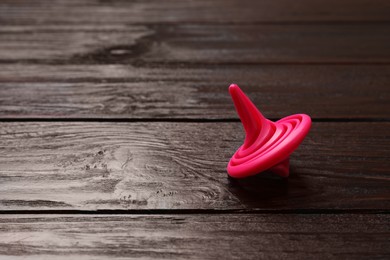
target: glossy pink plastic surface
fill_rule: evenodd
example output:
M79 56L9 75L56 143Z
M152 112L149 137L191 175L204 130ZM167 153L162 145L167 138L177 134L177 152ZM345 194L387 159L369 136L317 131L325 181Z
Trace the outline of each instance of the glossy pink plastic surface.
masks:
M289 176L289 156L299 145L308 133L311 126L311 119L308 115L302 114L297 114L286 117L276 122L273 122L265 118L256 107L237 85L233 84L229 87L229 91L234 103L237 112L245 129L246 135L244 143L235 153L229 161L227 169L229 176L236 178L242 178L254 175L268 170L283 177Z

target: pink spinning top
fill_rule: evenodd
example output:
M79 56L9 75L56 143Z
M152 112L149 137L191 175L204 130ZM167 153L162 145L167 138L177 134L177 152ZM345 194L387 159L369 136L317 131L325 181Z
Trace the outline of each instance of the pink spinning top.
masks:
M241 90L237 85L233 84L229 86L229 91L234 103L237 112L245 129L246 135L244 143L235 153L230 160L227 167L228 174L232 177L237 178L244 178L268 170L277 174L283 177L289 176L289 156L299 145L308 133L311 126L311 119L308 115L302 114L297 114L286 117L276 122L273 122L265 118L245 94Z

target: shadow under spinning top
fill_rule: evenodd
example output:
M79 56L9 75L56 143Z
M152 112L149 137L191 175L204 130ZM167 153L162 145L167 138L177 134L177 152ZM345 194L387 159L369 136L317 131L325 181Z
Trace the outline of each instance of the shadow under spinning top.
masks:
M229 175L234 178L242 178L254 175L265 171L269 171L284 177L289 176L289 156L299 145L308 133L311 126L311 120L309 116L304 114L297 114L289 116L275 122L273 122L265 118L256 107L237 85L233 84L229 86L229 91L234 103L237 112L244 127L246 134L244 143L235 153L229 161L227 169Z

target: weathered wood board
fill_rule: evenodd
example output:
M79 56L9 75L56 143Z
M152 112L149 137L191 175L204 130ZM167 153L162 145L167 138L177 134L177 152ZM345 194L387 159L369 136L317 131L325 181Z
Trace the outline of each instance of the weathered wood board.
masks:
M135 65L194 64L206 65L211 64L347 64L355 63L362 64L390 64L390 51L387 47L390 43L390 29L386 22L382 24L343 24L336 26L332 24L249 25L176 24L168 25L129 25L125 24L113 25L45 25L1 26L0 31L0 63L81 64L131 64Z
M46 65L0 64L0 118L76 118L169 119L235 119L237 116L227 89L231 82L238 83L265 115L271 118L279 118L296 113L307 113L314 119L390 119L390 66L385 65L373 66L332 65L300 66L289 65L200 67L186 68L165 67L157 68L141 68L124 65Z
M1 123L0 128L0 199L0 210L45 210L74 209L85 210L108 209L225 209L264 210L327 209L389 209L389 183L390 153L388 144L390 123L314 123L310 134L301 146L291 157L291 176L286 180L256 177L247 180L235 181L228 179L225 169L229 158L242 143L244 136L240 123L149 123L37 122Z
M264 0L260 1L244 0L216 0L212 1L206 0L191 1L187 0L165 0L163 5L159 0L136 1L114 0L68 0L64 1L38 0L31 1L25 0L3 0L0 4L0 21L4 24L92 24L100 25L120 23L124 24L153 23L163 24L168 23L252 23L323 22L385 22L390 20L390 3L385 0L323 0L319 1L305 0L290 1L286 0Z
M254 215L241 214L237 215L215 215L204 214L200 215L0 215L0 253L10 259L62 259L66 258L91 259L156 258L173 259L257 259L261 258L272 259L385 259L390 256L389 241L389 215L363 215L359 214L345 215L316 215L276 214Z

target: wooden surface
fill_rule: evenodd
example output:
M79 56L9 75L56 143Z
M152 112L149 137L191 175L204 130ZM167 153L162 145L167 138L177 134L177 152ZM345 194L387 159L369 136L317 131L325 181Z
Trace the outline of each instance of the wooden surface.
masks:
M388 224L390 215L372 215L348 214L336 216L331 215L261 214L231 214L217 215L203 214L201 215L83 215L1 215L0 220L0 253L11 255L10 259L19 259L26 255L31 259L62 259L68 257L80 259L123 259L123 257L145 258L218 259L226 258L265 259L300 259L305 258L320 259L357 259L388 258L390 254L388 244L390 229Z
M390 30L388 24L343 24L336 26L332 24L244 25L206 25L202 24L152 25L105 25L101 26L83 25L69 25L3 26L0 30L0 62L49 63L79 63L83 64L106 63L141 64L145 66L149 64L180 64L185 63L206 65L211 64L287 64L296 63L300 64L345 63L367 63L390 64L390 51L387 47L390 43Z
M104 209L219 209L265 210L306 209L374 209L390 210L389 189L390 148L386 144L390 137L388 133L390 123L314 123L311 133L291 158L292 171L289 180L254 178L237 181L229 180L226 175L226 163L245 138L240 123L87 123L83 122L71 123L28 122L24 123L3 123L0 131L3 146L0 152L0 168L2 172L2 185L0 189L0 207L4 210L71 209L87 210Z
M110 24L129 24L148 23L157 24L176 23L255 23L316 22L386 22L390 20L390 3L386 0L346 0L342 1L334 0L323 1L297 0L292 2L288 0L264 0L260 1L246 0L216 0L212 1L204 0L193 1L189 0L165 0L163 6L159 0L136 1L116 0L78 0L56 1L55 5L51 0L39 0L35 1L23 0L3 0L0 6L2 14L1 21L5 24L80 24L95 24L99 25Z
M121 65L36 65L14 64L8 65L0 64L0 118L59 118L158 119L237 119L236 113L226 87L232 82L240 83L245 91L264 113L269 118L279 118L295 113L307 113L314 119L390 119L390 65L363 65L357 66L337 65L270 65L266 66L258 65L177 68L169 67L150 68Z
M63 259L152 258L219 259L388 259L390 255L390 133L390 2L386 0L296 0L199 0L137 1L115 0L16 0L0 0L0 259ZM266 116L274 120L295 113L308 113L314 120L311 132L291 158L291 177L282 179L268 173L242 180L227 178L226 166L230 157L243 141L244 135L226 88L233 82L239 84Z

